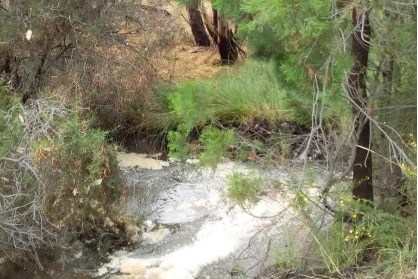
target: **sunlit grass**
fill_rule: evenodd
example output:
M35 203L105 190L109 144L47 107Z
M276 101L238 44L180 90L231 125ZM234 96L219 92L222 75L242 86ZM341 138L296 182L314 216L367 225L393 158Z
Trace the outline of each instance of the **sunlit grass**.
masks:
M153 114L147 120L149 125L154 128L167 129L172 128L177 123L185 121L193 125L197 125L200 121L214 120L224 124L239 124L251 119L258 118L270 121L283 121L291 119L291 111L286 108L284 100L285 96L283 91L279 89L273 73L273 65L265 62L247 61L232 71L223 71L211 80L201 80L185 82L176 86L167 93L169 102L161 98L161 92L159 93L160 111Z
M224 75L216 77L212 90L204 97L208 100L208 104L219 118L226 122L239 122L254 118L259 118L271 121L282 120L288 120L291 116L291 112L285 108L284 101L284 92L280 90L274 77L272 64L262 62L248 61L245 65L240 68L234 73L230 75Z

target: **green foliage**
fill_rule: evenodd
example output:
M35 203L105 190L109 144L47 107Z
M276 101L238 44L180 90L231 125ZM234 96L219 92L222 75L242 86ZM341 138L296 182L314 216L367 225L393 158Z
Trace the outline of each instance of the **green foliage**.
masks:
M106 252L109 238L114 240L125 236L126 231L120 213L120 205L124 202L125 185L119 174L115 152L106 142L106 132L91 128L91 121L81 120L77 115L54 103L39 99L27 107L18 103L9 108L9 104L1 109L0 128L0 192L5 209L0 219L0 256L21 257L23 253L32 253L33 257L38 260L37 249L57 246L75 239L88 239L92 246L96 245Z
M321 117L321 121L326 124L330 122L337 126L350 115L349 104L341 87L341 83L352 63L352 58L347 51L346 42L341 32L351 32L346 27L351 23L343 18L339 20L331 20L330 11L333 1L281 1L265 0L261 1L245 0L238 1L222 0L214 0L214 5L219 9L233 16L239 23L239 36L247 39L253 56L274 61L275 76L282 91L286 92L282 98L285 108L292 111L293 120L306 125L311 125L313 114L317 118Z
M169 131L167 136L169 153L169 157L173 158L177 158L181 160L184 160L190 155L191 151L190 145L188 142L187 132L184 128L180 127L179 127L177 131Z
M7 91L5 82L1 77L0 80L0 112L4 114L8 110L14 105L16 105L19 101L19 99L15 96L9 92Z
M65 122L57 122L57 129L61 136L50 140L45 139L33 145L34 155L34 160L39 172L39 177L44 181L46 194L44 208L52 222L64 226L70 226L78 233L89 234L99 222L103 222L105 218L114 215L115 206L120 202L124 192L123 181L119 178L115 152L106 144L106 132L91 128L91 121L81 120L76 115L68 115Z
M286 108L283 100L284 94L279 88L274 76L274 69L272 63L249 61L243 66L238 68L231 74L221 74L212 81L196 81L183 83L175 87L168 95L170 117L166 122L162 121L163 125L168 122L178 124L177 128L168 133L169 156L184 158L189 154L197 155L203 150L200 160L211 165L226 155L226 151L238 143L231 131L221 131L213 127L219 127L218 122L229 128L238 126L255 118L264 119L271 122L284 121L291 118L292 110ZM263 150L263 144L256 138L249 148L245 143L241 144L238 153L240 158L245 158L254 147L259 151ZM194 139L204 146L197 149L190 145L190 141Z
M253 204L259 201L259 197L258 193L262 186L263 180L259 177L253 172L247 174L240 172L233 172L227 176L228 184L227 197L241 206Z
M202 121L206 121L211 119L213 114L210 108L210 102L209 104L207 95L210 94L208 88L209 84L206 82L186 82L175 87L175 91L168 96L170 107L169 107L171 114L175 116L185 131L190 131Z
M275 77L276 70L274 62L254 61L248 61L242 66L237 68L230 74L220 74L212 81L191 81L183 83L170 90L167 96L169 113L162 118L161 125L172 129L168 134L169 156L185 159L189 155L198 156L201 151L210 155L201 155L204 162L208 157L221 159L224 155L222 147L216 148L206 148L206 142L201 142L202 127L209 126L219 127L218 123L230 129L257 119L265 120L273 125L283 121L292 120L302 124L309 125L312 119L312 104L315 103L325 125L332 127L340 127L342 122L350 122L350 112L347 99L342 96L341 92L332 89L312 95L308 99L305 94L298 94L294 91L281 89L280 84ZM280 154L279 162L284 162L289 152L292 141L281 138L281 134L269 139L268 145L256 138L240 144L235 153L237 158L245 160L255 154L275 155ZM190 146L191 140L199 140L199 146ZM178 125L174 130L172 125ZM218 155L214 155L218 149Z
M222 161L226 156L231 149L237 142L237 141L232 130L222 131L214 127L210 126L206 126L203 130L201 135L199 139L201 143L205 146L205 150L199 158L200 160L200 164L207 165L216 166L217 163Z
M270 63L252 61L248 61L246 64L240 67L230 74L221 73L212 81L200 81L188 82L178 85L174 91L169 96L171 113L177 117L181 123L185 124L188 130L202 121L211 120L218 120L225 124L232 123L240 123L244 120L257 117L270 120L286 120L292 113L284 108L283 100L284 92L280 91L274 76L274 66Z
M316 172L306 169L303 174L297 173L291 180L291 188L294 192L294 197L291 202L292 207L302 216L305 224L309 227L314 244L308 252L306 262L300 260L297 264L300 269L309 269L313 266L326 269L329 273L346 271L354 266L371 265L371 270L364 271L365 275L379 273L382 278L402 278L403 274L410 271L415 264L417 255L416 246L417 223L416 216L416 191L403 191L404 195L398 196L394 201L395 207L390 211L382 210L383 206L373 205L363 200L353 199L351 192L352 184L349 180L339 179L326 197L328 206L333 209L334 214L330 214L318 200L318 195L324 198L318 185L321 180ZM404 171L413 174L405 179L405 187L413 185L416 190L416 171L404 167ZM277 264L281 272L287 267ZM309 258L322 259L310 262ZM280 261L286 260L280 257Z
M175 129L179 125L178 121L178 117L174 114L170 112L170 101L168 95L167 97L168 92L174 92L174 86L170 84L164 83L156 83L152 85L152 91L153 93L148 103L150 106L144 110L142 121L143 125L142 126L143 128L151 131L155 131L157 135L162 135L165 137L168 131Z
M367 97L364 101L367 105L367 115L373 123L374 142L371 148L375 163L380 161L376 169L384 166L394 174L399 169L399 174L390 190L395 193L393 210L388 212L345 197L342 201L335 197L340 210L351 215L352 223L347 224L337 216L333 223L331 231L327 231L314 220L319 204L314 204L310 194L312 183L303 188L299 182L293 204L303 215L312 229L326 267L333 271L372 262L376 270L389 278L398 275L395 267L403 268L416 262L416 220L415 216L416 206L416 154L410 143L416 141L416 9L411 3L396 3L389 1L370 2L370 22L373 34L370 40L369 68L367 74ZM276 96L280 96L280 109L289 113L285 117L320 129L323 134L323 147L327 149L328 165L335 171L334 164L341 158L346 158L345 149L346 139L353 127L351 106L346 93L346 78L353 65L349 39L352 35L352 9L366 8L363 2L326 1L244 0L212 0L214 7L239 23L238 36L247 40L254 56L270 62L269 71L274 78L273 86ZM221 123L243 123L248 116L274 120L281 117L268 117L265 107L259 106L253 96L266 98L265 91L253 88L262 86L258 80L271 80L263 76L247 76L238 86L233 79L220 84L221 77L213 82L214 90L200 98L209 106L216 104L204 120L217 121ZM376 188L382 188L392 174L383 171L378 179L374 179ZM251 152L252 148L260 148L254 142L252 147L246 146L240 148L240 152ZM257 112L252 112L249 107L245 107L243 101L248 99ZM345 187L348 192L352 189L340 182L334 184L333 188ZM230 84L233 84L226 95L217 95ZM407 208L398 205L405 203L398 196L408 197ZM246 95L246 88L251 88L252 95ZM236 88L240 88L241 94L234 94ZM249 192L236 189L236 193Z
M416 233L417 228L416 217L416 204L410 204L400 207L390 213L363 201L354 199L350 196L350 186L344 182L337 183L336 188L328 197L328 201L332 200L333 207L336 213L326 228L324 228L323 217L315 200L310 197L311 190L316 187L315 176L303 181L293 181L299 185L292 204L304 218L305 223L310 227L316 246L313 257L322 257L321 266L332 272L341 271L352 267L373 263L370 273L374 274L379 273L384 278L396 278L415 264L416 258ZM300 183L309 185L300 187ZM402 203L399 197L397 204ZM412 193L410 198L415 199Z
M14 110L12 115L9 112L10 109L19 102L19 100L6 91L4 87L4 84L0 84L0 119L4 120L0 122L0 157L5 156L19 141L22 134L21 124L19 120L19 116L18 110Z
M392 278L414 264L417 256L416 251L416 220L412 218L406 218L398 213L391 214L383 212L379 209L371 208L363 203L352 200L345 203L344 206L346 210L351 211L351 223L347 224L337 218L336 222L334 223L328 239L324 240L321 244L326 253L323 253L325 262L334 262L337 268L346 268L359 265L366 262L374 262L373 272L383 273L385 278Z
M246 120L254 118L265 119L269 121L281 121L289 119L292 114L292 110L287 108L283 99L285 93L276 82L273 64L260 61L247 61L245 65L238 69L230 75L221 75L213 82L213 86L208 97L211 105L215 111L215 115L224 123L236 122L241 123Z

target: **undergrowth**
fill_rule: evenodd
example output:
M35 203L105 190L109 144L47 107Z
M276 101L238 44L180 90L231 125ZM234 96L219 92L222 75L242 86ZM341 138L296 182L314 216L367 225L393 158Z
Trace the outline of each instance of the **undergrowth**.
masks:
M398 206L390 212L382 210L380 204L372 204L359 200L353 199L350 193L351 183L341 181L335 185L335 189L328 197L335 213L331 214L309 193L318 186L316 182L310 183L305 187L297 187L295 196L292 205L303 217L311 232L313 244L304 261L306 266L301 265L302 261L299 263L299 267L305 270L316 267L330 274L339 274L345 278L349 272L356 270L366 276L370 274L379 274L379 278L401 278L416 268L417 248L416 191L408 192L407 203L404 202L405 196L394 201ZM414 176L410 176L405 179L406 184L416 184L416 171Z
M276 64L270 62L249 60L233 69L226 71L220 71L212 80L202 80L186 81L174 86L162 86L154 88L153 107L144 119L144 124L161 135L167 135L169 156L184 160L190 157L201 159L201 163L212 165L226 157L245 161L270 162L284 163L287 159L293 156L296 146L301 144L309 132L311 113L306 111L306 106L311 106L312 102L332 108L322 114L324 125L339 127L341 122L346 120L349 113L345 99L335 94L312 95L312 99L306 99L306 96L291 92L284 88L276 77ZM299 99L308 105L301 106L294 102ZM208 143L208 131L210 131L210 140ZM218 148L213 147L217 144Z
M281 124L292 120L292 109L287 108L285 92L281 90L274 76L273 64L263 62L249 61L244 65L240 66L229 74L221 73L212 80L201 80L184 82L167 91L166 103L160 98L161 108L165 107L169 113L163 113L161 109L158 118L161 130L168 129L168 138L169 156L185 159L191 156L199 158L202 164L212 165L226 157L230 157L242 160L254 159L259 155L268 153L287 157L292 141L291 137L292 131L283 129Z
M259 202L259 197L258 192L261 188L263 180L259 177L253 172L246 174L239 172L233 172L227 176L228 182L227 197L234 202L243 207Z
M249 61L244 65L233 69L230 74L220 74L212 80L201 80L184 82L165 91L166 97L161 98L162 104L158 120L162 130L167 129L168 137L169 156L184 159L192 157L200 159L201 164L214 167L225 158L232 158L240 160L259 160L261 155L270 162L285 162L290 156L298 139L304 141L310 130L303 130L301 134L295 133L294 123L310 127L312 114L308 113L313 106L321 107L321 122L324 139L315 139L316 143L332 142L332 137L336 137L351 120L351 114L346 98L334 92L312 94L312 99L306 98L306 92L300 96L295 92L287 91L275 77L275 64L261 61ZM330 218L327 212L327 222L318 221L318 212L324 208L317 198L312 198L311 193L318 190L320 181L315 181L315 177L304 177L309 180L306 187L294 187L296 194L291 206L301 214L312 233L315 244L312 257L316 259L314 265L333 274L349 269L367 266L371 273L378 273L387 278L391 278L414 266L416 259L416 213L416 199L412 185L416 185L416 170L401 165L404 177L404 183L409 202L406 206L398 207L391 211L385 211L378 204L371 206L351 198L351 183L337 182L332 188L341 188L328 198L334 201L337 211L342 212ZM227 196L241 206L257 202L260 183L254 176L235 173L228 177L229 185ZM293 256L290 260L292 268L301 268L302 264L296 262ZM394 205L404 204L403 200L393 200ZM288 264L278 266L289 268ZM331 152L333 147L327 146ZM342 147L335 149L340 152Z

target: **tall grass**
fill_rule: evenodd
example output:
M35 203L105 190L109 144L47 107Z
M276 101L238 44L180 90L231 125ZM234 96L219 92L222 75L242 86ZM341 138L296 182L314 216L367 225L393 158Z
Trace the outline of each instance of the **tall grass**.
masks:
M273 64L264 62L249 61L231 75L221 75L212 83L208 87L209 92L204 97L207 101L207 103L215 113L218 118L226 122L239 122L254 118L260 118L272 121L279 120L287 120L291 118L291 111L286 108L285 99L285 92L279 88L278 84L274 76Z
M291 111L286 108L285 103L285 92L280 89L274 76L273 64L264 62L254 61L248 61L227 74L224 70L212 80L203 80L189 81L178 85L164 93L159 92L156 99L160 104L158 108L147 121L148 125L153 128L168 129L172 128L177 124L184 122L189 126L197 125L202 121L213 120L226 124L241 123L253 118L259 118L271 121L281 121L291 119ZM168 101L168 105L161 95L165 94Z

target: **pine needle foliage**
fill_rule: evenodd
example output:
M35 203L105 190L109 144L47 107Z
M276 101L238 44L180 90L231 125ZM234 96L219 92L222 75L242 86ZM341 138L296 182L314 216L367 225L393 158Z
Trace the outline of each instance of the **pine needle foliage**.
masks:
M200 158L200 165L210 165L214 167L226 157L232 157L228 156L228 152L232 150L233 146L237 144L237 140L232 130L222 131L212 126L208 126L203 129L201 136L199 138L205 149Z

